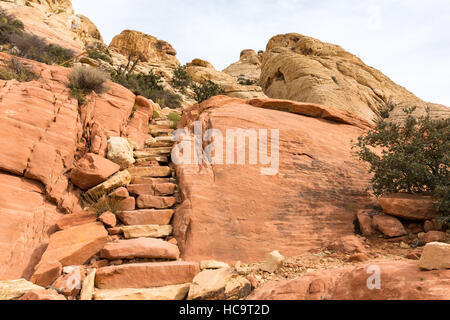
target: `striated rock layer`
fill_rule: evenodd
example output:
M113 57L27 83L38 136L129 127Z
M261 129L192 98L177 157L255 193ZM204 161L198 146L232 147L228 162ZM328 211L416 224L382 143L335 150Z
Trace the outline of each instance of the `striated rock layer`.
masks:
M402 87L396 84L381 72L367 65L359 58L336 45L322 42L316 39L295 33L274 36L268 43L262 60L260 84L267 95L272 98L285 99L329 105L341 109L351 112L366 120L371 121L379 114L379 110L390 101L396 106L394 117L400 120L404 117L402 110L405 107L417 106L417 115L423 115L427 110L431 110L433 117L450 116L450 109L444 106L424 102Z
M178 127L187 127L192 134L193 121L198 120L203 124L203 133L208 129L220 130L225 138L226 129L279 129L279 172L274 176L260 174L261 165L249 165L247 159L244 165L193 165L181 164L176 167L184 202L177 208L174 220L174 230L184 259L197 261L213 259L229 262L241 261L246 262L262 261L270 251L279 250L283 255L294 256L313 248L318 248L340 236L354 234L353 222L359 209L372 204L365 190L370 178L365 167L352 156L351 149L351 140L355 140L364 130L355 126L314 117L273 110L277 108L277 101L272 100L272 107L267 110L255 107L243 100L218 96L186 111ZM325 106L321 106L323 115L333 110ZM249 147L247 143L245 148L248 160ZM302 105L303 110L308 110L307 105ZM354 122L363 123L355 117ZM288 102L284 101L282 111Z

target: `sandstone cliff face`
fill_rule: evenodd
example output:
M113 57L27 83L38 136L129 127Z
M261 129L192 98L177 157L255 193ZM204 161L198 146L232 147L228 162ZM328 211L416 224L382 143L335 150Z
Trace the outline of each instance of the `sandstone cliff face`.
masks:
M71 49L77 53L81 53L87 48L92 48L105 47L100 33L94 23L84 16L75 14L71 2L68 0L49 1L51 0L42 1L38 0L27 1L21 0L8 0L0 2L0 7L16 17L24 23L26 31L30 33L46 39L48 42L56 44L64 48Z
M379 71L364 64L360 59L336 45L322 42L316 39L293 33L273 37L267 45L267 49L263 56L262 69L260 84L268 97L323 104L349 111L369 121L373 120L384 105L391 100L396 107L393 116L399 120L404 116L402 111L403 107L417 106L416 115L423 115L428 110L432 111L434 116L448 115L448 110L426 103L402 87L396 84Z
M260 87L256 85L246 85L240 84L236 78L228 73L217 71L209 62L199 59L194 59L192 62L187 64L187 71L194 81L200 83L204 81L204 79L213 81L224 89L226 95L232 97L245 99L266 98L266 95L262 91Z
M2 199L0 207L0 245L1 249L0 260L1 270L0 277L13 279L27 275L39 258L39 248L44 245L57 218L63 211L70 212L80 209L79 191L69 183L69 174L78 159L89 152L105 156L108 136L119 136L133 138L137 145L148 137L148 127L141 125L139 119L146 116L147 124L151 111L139 106L132 116L137 97L128 90L114 83L109 83L109 92L100 96L93 94L88 97L89 104L79 106L77 100L72 97L66 85L69 69L39 63L22 59L22 63L32 68L41 78L37 81L22 83L15 81L0 81L0 131L2 138L0 142L0 162L2 193ZM5 54L0 54L0 65L12 57Z
M262 52L257 54L254 50L248 49L241 52L239 61L231 65L222 71L236 78L240 82L246 82L255 84L259 81L261 73L261 68Z
M177 165L177 171L184 200L176 212L174 223L175 232L184 258L194 260L212 259L233 262L239 260L243 262L262 261L270 251L277 250L288 256L298 255L312 248L318 248L337 237L354 234L353 225L357 210L372 203L365 191L369 180L366 168L352 156L350 145L363 131L356 126L323 119L320 115L332 111L323 105L314 118L311 110L318 106L307 105L297 106L291 101L291 109L297 110L299 114L278 111L285 110L278 101L248 101L219 96L186 110L179 126L192 129L193 120L200 120L203 124L204 133L207 129L216 129L224 134L228 128L280 129L279 174L272 176L262 176L259 165L239 165ZM246 144L247 158L249 150L257 151ZM263 106L270 109L263 109L252 105Z

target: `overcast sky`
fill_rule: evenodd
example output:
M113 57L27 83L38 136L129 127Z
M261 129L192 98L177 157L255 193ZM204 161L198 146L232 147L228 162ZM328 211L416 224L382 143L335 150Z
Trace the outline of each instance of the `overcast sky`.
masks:
M294 32L314 37L323 41L337 44L360 57L365 63L380 70L393 80L427 101L450 105L450 0L281 0L136 0L72 0L76 12L88 16L96 24L107 43L124 29L132 29L141 31L171 43L178 53L178 58L183 64L199 57L209 61L220 71L239 59L240 50L249 48L262 51L271 37L278 34Z

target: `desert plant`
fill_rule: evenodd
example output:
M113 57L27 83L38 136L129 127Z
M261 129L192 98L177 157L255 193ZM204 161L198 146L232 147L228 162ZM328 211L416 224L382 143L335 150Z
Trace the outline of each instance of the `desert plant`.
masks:
M20 35L23 34L24 30L24 24L13 16L7 13L2 9L0 9L0 44L10 43L10 36L14 34Z
M99 94L106 92L108 89L106 83L109 78L107 74L102 71L92 67L82 66L74 67L68 77L69 81L68 86L71 90L72 95L77 98L80 104L81 105L85 103L85 96L91 92L95 92Z
M172 86L177 89L183 92L190 86L192 82L192 78L189 75L186 70L186 66L178 66L174 71L174 75L171 81Z
M111 57L107 54L100 51L91 51L88 53L88 57L92 59L96 59L102 60L108 63L112 64L113 62Z
M115 214L120 210L120 204L123 199L118 197L114 195L105 195L97 199L91 196L87 193L82 193L81 198L82 204L84 209L90 209L96 212L98 216L106 212L111 212Z
M238 78L238 83L242 85L246 85L248 86L253 85L257 82L256 81L248 79L246 79L242 77Z
M376 120L376 127L360 137L354 147L359 158L370 164L370 173L373 173L372 186L373 192L378 196L386 194L404 192L415 194L428 193L439 197L437 208L445 219L450 219L450 118L442 119L432 119L429 114L418 118L413 115L415 108L405 108L406 118L405 123L399 124L389 120L393 109L393 105L388 105L381 113L380 119Z
M221 87L221 86L213 82L214 81L204 79L202 83L198 84L194 84L192 88L195 94L195 100L199 103L200 103L214 96L216 96L224 93L224 91Z
M16 58L12 58L11 60L7 61L5 66L0 68L0 80L10 80L14 79L20 82L27 82L36 80L40 77L32 71L25 67L20 60Z
M178 123L181 119L181 117L178 113L174 112L170 112L168 116L168 121L169 119L172 123L172 128L175 129L177 128Z

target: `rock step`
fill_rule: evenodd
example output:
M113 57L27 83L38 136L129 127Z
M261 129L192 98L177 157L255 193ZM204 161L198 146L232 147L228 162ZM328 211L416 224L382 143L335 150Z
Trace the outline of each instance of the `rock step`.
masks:
M164 238L172 235L173 229L172 225L130 225L128 226L122 226L121 228L126 239L147 238Z
M136 177L132 179L131 184L152 184L150 185L158 184L171 183L175 183L176 185L176 179L170 178L146 178Z
M153 141L162 142L174 142L174 140L173 136L157 136L159 137L154 137Z
M154 157L159 156L170 156L172 152L172 147L163 147L159 148L151 148L143 150L140 150L134 151L134 158L138 159Z
M137 301L174 300L181 300L185 299L188 293L190 286L190 282L185 284L160 287L155 288L133 289L128 288L126 289L96 289L94 296L94 300L120 301L133 300Z
M128 169L128 171L131 175L132 178L160 178L169 177L172 175L172 171L170 167L166 166L155 166L151 167L132 167Z
M162 141L152 140L148 140L145 142L145 146L148 147L152 148L155 147L172 147L175 143L175 141Z
M179 261L175 262L162 262L150 263L128 264L117 266L111 266L98 269L96 275L95 284L97 289L111 289L134 288L138 289L145 288L150 288L191 283L194 278L199 272L199 268L198 263L192 262L184 262Z
M175 126L175 122L174 121L166 120L158 120L153 122L154 125L163 126L167 127L172 128Z
M160 136L171 136L175 130L170 128L150 128L149 133L153 136L155 137Z
M173 183L164 183L162 184L132 184L127 186L128 192L135 195L139 196L143 195L164 196L169 196L175 193L177 189L177 185Z
M149 209L145 210L123 211L117 213L117 216L123 224L128 225L169 225L172 219L174 212L175 211L170 209L164 210Z
M140 158L136 159L135 165L138 165L136 166L149 162L156 162L165 163L169 163L169 159L168 156L148 156L150 157Z
M100 254L101 258L109 260L133 259L137 258L150 259L157 259L178 260L180 253L178 246L159 239L147 238L136 238L138 239L126 240L122 240L115 242L107 243L101 251Z
M150 195L140 195L137 199L136 204L139 209L165 209L172 208L177 202L176 198L171 196L167 197L156 196Z

